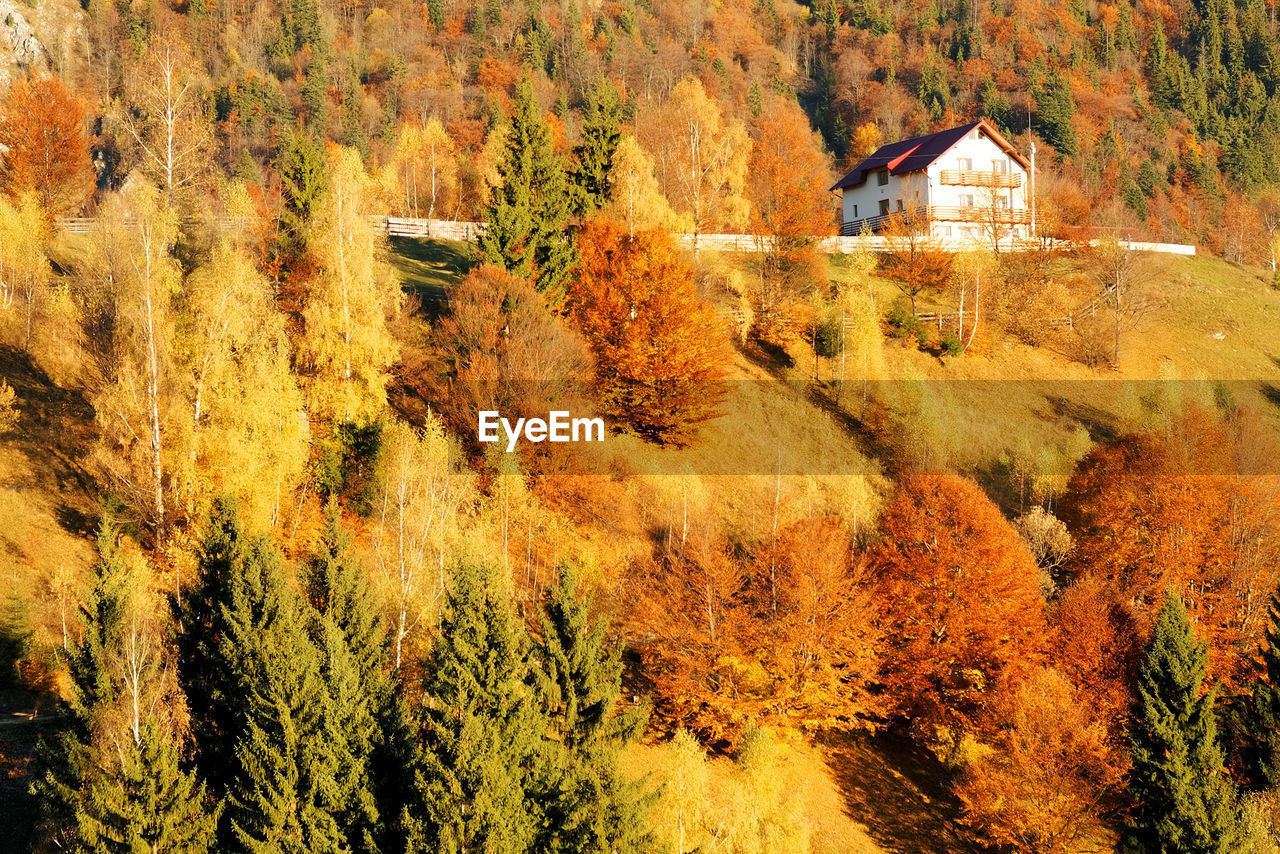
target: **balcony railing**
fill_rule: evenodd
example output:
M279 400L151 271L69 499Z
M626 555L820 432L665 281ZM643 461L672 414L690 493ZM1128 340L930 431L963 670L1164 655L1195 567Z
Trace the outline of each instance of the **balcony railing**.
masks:
M941 183L945 185L1008 188L1019 188L1022 184L1023 175L1019 172L977 171L969 170L942 170L940 174Z
M1005 225L1030 224L1030 212L1026 209L993 209L987 206L961 207L933 206L928 208L918 207L910 210L843 222L840 232L842 236L853 236L861 233L864 227L875 233L883 232L891 219L898 216L921 225L925 222L993 224Z

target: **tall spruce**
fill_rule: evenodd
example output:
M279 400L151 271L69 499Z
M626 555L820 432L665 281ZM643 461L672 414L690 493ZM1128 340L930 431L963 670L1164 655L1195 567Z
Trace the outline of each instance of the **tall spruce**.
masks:
M541 634L536 650L539 661L540 693L550 723L551 743L557 746L553 773L555 783L548 810L544 850L582 854L605 851L621 854L651 850L655 841L644 826L644 814L648 803L640 784L624 779L618 768L619 751L643 732L648 710L639 705L619 714L616 707L622 690L622 662L619 650L606 648L605 624L591 619L588 603L577 595L577 571L570 565L561 566L558 584L549 591L543 606Z
M553 149L549 130L542 120L530 81L526 77L518 86L506 139L505 154L499 168L501 186L497 187L484 214L486 226L478 241L485 260L520 276L532 279L540 291L556 289L567 280L575 261L574 247L567 229L571 211L570 193L563 164Z
M344 851L347 847L337 818L346 797L338 782L342 744L335 744L327 722L333 707L321 670L321 657L309 634L310 609L288 582L278 553L267 538L243 532L235 499L219 498L211 511L210 528L200 547L200 578L180 609L180 671L190 707L200 766L228 803L219 826L220 849L277 854Z
M53 847L70 848L77 842L78 817L85 805L88 788L93 782L97 760L94 742L95 718L99 710L114 702L116 695L105 659L113 626L119 617L119 585L128 567L118 545L118 529L111 519L104 519L97 534L98 559L94 565L92 583L84 592L78 615L82 637L66 651L70 693L66 707L60 711L56 730L37 744L36 758L40 769L30 789L40 804L44 829Z
M1272 596L1269 608L1269 620L1261 650L1260 663L1261 674L1254 684L1243 715L1246 735L1245 758L1249 775L1271 789L1280 784L1280 587Z
M1234 787L1223 772L1224 758L1219 742L1214 709L1215 689L1202 691L1207 669L1207 646L1195 638L1181 599L1169 592L1159 614L1138 673L1138 693L1130 739L1133 768L1128 789L1135 807L1122 849L1133 854L1226 854L1239 849L1239 820Z
M55 832L50 840L55 848L121 854L144 854L148 852L206 852L212 845L218 810L207 812L205 786L179 765L179 744L173 732L163 725L151 709L129 706L127 688L141 691L158 678L162 657L144 639L139 646L137 583L119 545L119 530L110 519L103 521L98 534L99 559L80 610L81 638L68 652L68 668L71 679L71 698L56 736L38 749L46 769L32 786Z
M1076 110L1070 84L1058 70L1054 68L1035 90L1035 127L1040 136L1054 148L1060 158L1075 156L1079 150L1078 140L1072 122Z
M424 699L421 711L423 755L417 786L421 822L417 845L442 854L483 851L487 854L514 854L531 850L538 833L545 797L545 719L532 689L527 638L508 598L499 591L493 570L467 562L458 567L443 612L438 639L425 665Z
M381 742L379 719L392 701L390 680L386 674L387 638L384 625L368 589L367 574L353 547L351 536L342 526L339 505L331 498L325 510L325 526L305 570L306 590L315 614L312 631L322 655L322 674L332 705L325 722L329 738L339 758L338 778L344 805L339 818L351 851L370 853L383 850L379 805L390 807L398 793L388 792L379 800L375 787L374 754ZM402 775L401 784L409 781Z
M617 89L606 79L601 78L589 89L583 115L581 140L575 148L576 166L573 176L576 212L581 216L587 216L607 203L610 191L609 175L612 168L613 157L621 138L621 100Z
M204 809L206 794L204 783L198 783L193 774L182 769L178 744L153 718L143 724L138 740L126 739L122 747L122 765L115 773L100 775L89 787L85 804L77 816L77 824L83 850L103 854L201 854L213 850L219 809L209 812Z

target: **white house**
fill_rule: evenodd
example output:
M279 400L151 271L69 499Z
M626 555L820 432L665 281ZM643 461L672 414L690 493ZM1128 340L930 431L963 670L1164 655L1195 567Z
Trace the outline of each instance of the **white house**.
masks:
M1029 209L1031 165L991 124L984 119L946 130L885 145L863 160L830 189L842 195L842 235L857 235L866 227L873 233L882 231L894 213L910 215L927 224L935 237L973 240L1030 236L1031 214Z

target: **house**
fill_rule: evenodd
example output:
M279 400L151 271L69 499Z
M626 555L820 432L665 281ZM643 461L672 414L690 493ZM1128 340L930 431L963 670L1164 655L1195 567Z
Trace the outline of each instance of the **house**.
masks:
M866 228L874 233L883 231L894 213L918 217L936 237L960 241L1029 238L1033 214L1028 205L1033 167L993 125L984 119L945 130L884 145L862 161L830 189L842 193L841 235L857 235Z

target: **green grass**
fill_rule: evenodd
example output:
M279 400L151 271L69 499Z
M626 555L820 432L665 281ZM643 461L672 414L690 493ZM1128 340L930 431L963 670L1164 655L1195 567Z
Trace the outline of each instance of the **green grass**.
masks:
M389 242L389 260L400 276L403 288L421 301L424 311L432 314L438 312L446 299L447 289L463 277L477 262L474 246L461 241L392 237Z

